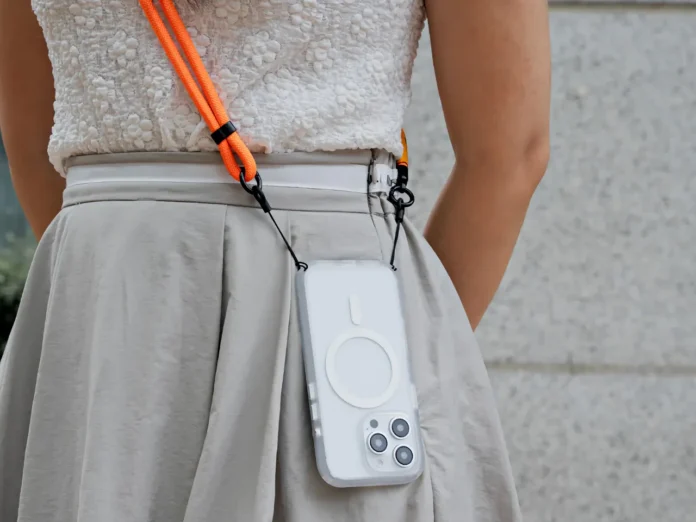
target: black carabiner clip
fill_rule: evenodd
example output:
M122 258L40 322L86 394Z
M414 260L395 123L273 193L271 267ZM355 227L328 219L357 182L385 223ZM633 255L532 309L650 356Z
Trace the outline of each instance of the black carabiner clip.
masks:
M391 188L388 198L388 201L392 203L396 209L395 218L398 224L399 223L403 222L406 208L411 207L415 201L415 196L411 190L404 186L397 184Z
M260 175L258 171L254 178L255 185L250 185L245 179L245 171L242 166L240 173L239 181L244 190L255 198L265 213L270 213L272 209L263 191L263 183Z

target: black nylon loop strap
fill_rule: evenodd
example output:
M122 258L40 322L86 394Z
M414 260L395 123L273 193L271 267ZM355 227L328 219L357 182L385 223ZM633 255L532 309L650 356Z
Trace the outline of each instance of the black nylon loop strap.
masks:
M219 145L224 141L230 136L236 132L236 128L230 120L210 135L217 145Z

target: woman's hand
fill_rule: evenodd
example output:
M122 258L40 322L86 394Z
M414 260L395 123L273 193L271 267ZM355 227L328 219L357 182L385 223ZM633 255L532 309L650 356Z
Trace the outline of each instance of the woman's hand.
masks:
M61 207L64 180L58 175L48 160L47 147L53 122L54 87L50 61L41 29L31 7L30 0L0 0L0 130L8 157L13 182L20 202L36 237L40 238Z
M426 227L426 238L440 258L456 287L473 327L477 326L500 284L519 234L531 198L546 169L549 152L550 56L547 0L426 0L435 70L446 122L456 158L455 167Z

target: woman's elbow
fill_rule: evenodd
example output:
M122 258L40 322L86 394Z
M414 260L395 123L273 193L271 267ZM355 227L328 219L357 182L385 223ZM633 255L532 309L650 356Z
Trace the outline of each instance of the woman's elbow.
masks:
M455 147L456 166L455 172L473 181L477 179L483 184L499 192L506 193L515 198L531 198L546 172L550 155L549 133L541 131L527 134L525 139L501 139L483 140L477 146L470 142L461 147Z
M550 157L550 141L548 132L540 132L535 134L525 142L527 143L520 155L517 175L522 186L527 188L530 192L534 192L544 176L547 170Z

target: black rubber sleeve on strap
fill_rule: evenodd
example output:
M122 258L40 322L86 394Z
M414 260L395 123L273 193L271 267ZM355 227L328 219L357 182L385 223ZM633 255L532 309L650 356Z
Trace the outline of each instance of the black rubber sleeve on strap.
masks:
M230 120L218 129L211 134L212 138L217 145L219 145L224 141L230 136L237 131L236 127L232 123Z

